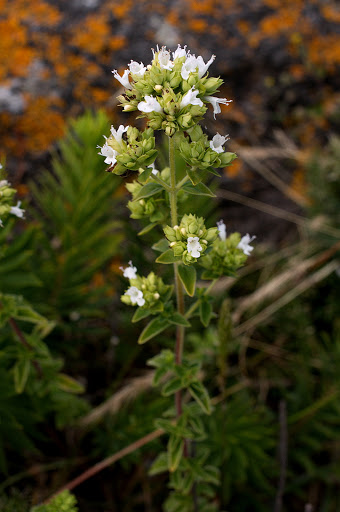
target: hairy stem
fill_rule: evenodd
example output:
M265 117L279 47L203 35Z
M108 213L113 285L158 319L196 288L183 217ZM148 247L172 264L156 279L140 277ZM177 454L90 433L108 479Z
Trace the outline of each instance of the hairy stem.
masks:
M175 144L174 137L169 137L169 155L170 177L170 189L169 193L171 217L172 226L178 225L177 204L176 172L175 163ZM177 311L183 316L185 311L184 306L184 298L183 287L178 274L178 263L174 263L174 270L175 284L177 307ZM181 365L184 340L184 327L177 325L176 334L175 359L177 364ZM175 393L175 402L177 417L181 416L182 410L182 403L181 390Z

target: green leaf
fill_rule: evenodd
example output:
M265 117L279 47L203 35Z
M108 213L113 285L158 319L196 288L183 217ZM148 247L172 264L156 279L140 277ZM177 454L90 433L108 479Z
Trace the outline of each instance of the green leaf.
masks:
M84 393L84 386L79 383L78 381L67 375L63 373L59 373L56 379L57 387L62 390L68 392L76 394L79 394Z
M209 325L212 315L212 307L211 303L205 300L201 300L199 310L200 315L200 319L203 325L206 327Z
M211 412L211 405L210 398L206 389L201 382L197 381L198 382L194 382L189 385L188 389L193 398L195 399L198 404L206 414L210 414Z
M30 370L30 368L31 364L29 359L23 357L15 364L14 369L14 379L15 389L16 393L20 394L23 392L27 382Z
M193 266L183 265L179 265L178 267L178 271L179 277L188 295L192 297L195 293L196 277L196 271L194 267Z
M187 168L186 171L188 176L191 181L192 185L194 185L194 186L198 184L205 178L206 175L207 174L201 171L198 171L194 169Z
M168 250L169 246L169 242L164 238L161 238L159 241L152 245L152 249L154 250L162 253Z
M153 222L149 224L140 231L138 232L138 236L142 236L152 230L158 223L157 222Z
M162 391L162 395L165 396L169 396L175 393L181 389L182 389L183 385L182 384L182 379L175 377L169 381L163 386Z
M161 418L159 418L155 420L155 424L156 428L159 428L171 435L183 438L192 438L192 432L188 429L181 425L172 423L172 421Z
M135 323L150 315L151 313L149 309L139 308L138 307L134 314L132 320L133 323Z
M169 264L175 263L181 259L180 257L176 257L172 249L169 249L163 253L156 259L156 263Z
M143 184L147 181L151 174L153 169L150 167L145 170L139 175L138 180L139 183Z
M133 199L133 201L136 201L145 198L150 197L158 193L163 190L164 190L162 186L160 184L156 183L148 183L142 187Z
M183 185L182 190L186 192L187 193L194 195L202 195L206 196L215 197L215 195L207 186L202 183L198 183L195 187L192 183L185 183L187 184Z
M144 329L140 335L138 341L139 344L142 344L148 341L167 328L170 324L167 319L165 319L161 317L162 318L156 318L151 321Z
M170 323L185 327L190 327L191 325L190 323L184 316L177 312L174 312L168 320L169 320Z
M161 452L157 457L152 464L148 472L149 475L152 476L163 472L167 472L168 470L168 456L167 452Z
M168 444L168 468L170 472L174 472L177 468L181 460L183 454L184 444L184 440L180 437L175 435L171 435Z

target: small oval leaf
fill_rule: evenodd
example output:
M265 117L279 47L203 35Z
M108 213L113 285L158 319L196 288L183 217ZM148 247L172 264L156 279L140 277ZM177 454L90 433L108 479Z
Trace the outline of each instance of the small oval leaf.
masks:
M186 192L187 193L194 195L202 195L206 196L215 197L215 195L207 186L202 183L199 183L195 186L190 182L183 185L182 190Z
M178 271L179 277L188 295L192 297L195 293L196 279L196 271L195 267L186 265L179 265L178 267Z
M150 322L144 329L140 335L138 341L139 344L142 344L148 341L161 332L167 328L170 324L167 319L161 318L156 318Z
M142 187L133 199L133 201L136 201L145 198L150 197L158 193L163 190L164 190L162 186L160 184L156 183L148 183Z
M180 257L176 257L172 249L169 249L163 253L156 259L156 263L169 264L175 263L181 259Z

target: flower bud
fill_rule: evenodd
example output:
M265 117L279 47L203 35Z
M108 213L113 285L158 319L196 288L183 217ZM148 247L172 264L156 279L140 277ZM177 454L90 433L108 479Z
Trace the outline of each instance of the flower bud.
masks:
M123 111L127 112L128 111L133 111L137 109L134 105L130 104L126 104L125 106L124 104Z
M162 85L158 84L154 86L154 90L158 93L162 91L163 89Z

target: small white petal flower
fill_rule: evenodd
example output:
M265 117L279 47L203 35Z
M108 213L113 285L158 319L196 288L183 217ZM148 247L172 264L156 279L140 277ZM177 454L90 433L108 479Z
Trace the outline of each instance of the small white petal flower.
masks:
M162 69L170 70L173 68L174 64L170 59L170 53L167 49L166 51L166 47L162 47L158 54L158 61Z
M19 218L23 218L24 216L25 210L20 208L21 202L22 201L18 201L17 205L13 207L10 208L10 213L18 217Z
M180 58L188 56L187 55L186 48L187 46L185 45L182 49L180 44L178 44L178 46L175 52L172 53L173 57L173 60L177 59L175 58Z
M203 99L208 102L212 104L213 108L214 119L216 119L216 114L220 113L221 112L221 108L219 104L223 104L227 105L233 101L231 100L227 100L226 98L222 98L211 96L205 96Z
M135 279L137 276L137 268L133 266L132 261L129 261L129 266L125 268L121 267L120 266L120 270L123 272L123 276L128 279Z
M3 167L1 163L0 162L0 171Z
M180 104L180 108L184 108L186 106L190 104L193 105L203 106L203 103L201 99L196 97L199 93L199 91L194 89L194 85L183 97Z
M138 103L137 108L141 111L145 113L154 112L162 112L162 108L158 102L157 98L153 96L146 95L144 99L146 100L144 101L140 101L142 102Z
M200 251L202 251L202 247L199 242L199 237L188 237L187 242L187 250L190 255L195 258L196 258L200 257Z
M7 187L5 186L10 186L10 183L6 180L0 180L0 188Z
M224 151L223 144L230 138L227 136L223 136L218 133L217 133L210 142L210 148L214 151L218 153L222 153Z
M216 56L214 55L212 55L212 56L208 62L206 64L204 61L202 57L201 56L197 57L198 73L198 77L201 78L205 75L212 62L215 60Z
M130 64L128 65L131 73L132 74L139 77L143 77L147 68L146 68L142 62L139 63L131 60Z
M248 234L244 235L241 240L237 246L237 248L241 249L244 253L245 255L249 256L251 252L254 248L253 247L249 245L256 237L257 236L252 236L252 237Z
M113 70L112 73L113 73L115 78L127 89L132 89L132 87L129 81L129 78L130 70L125 70L123 74L123 76L120 76L117 71L118 70Z
M96 146L102 150L98 153L102 156L106 157L104 161L105 163L110 165L111 166L115 164L117 162L116 157L118 154L111 146L110 147L106 141L105 143L102 147L98 146Z
M143 297L143 292L136 287L135 286L131 286L124 294L130 296L131 301L132 305L138 304L136 305L141 306L143 306L145 304L145 300Z
M222 241L225 241L226 239L226 226L223 220L221 220L217 222L218 232L219 230L219 236Z
M115 130L113 126L111 126L111 133L115 140L119 143L122 141L122 135L128 130L129 126L124 127L123 125L120 125L118 129L119 130Z
M183 79L183 80L187 80L189 77L190 73L194 73L197 69L199 66L198 62L195 56L193 55L188 55L187 59L186 60L183 64L181 70L181 75Z
M152 174L157 175L159 172L160 171L155 168L155 163L152 163L149 167L153 168L152 169Z
M3 223L1 219L0 220L0 227L3 227Z

